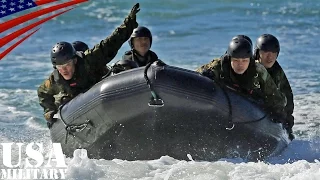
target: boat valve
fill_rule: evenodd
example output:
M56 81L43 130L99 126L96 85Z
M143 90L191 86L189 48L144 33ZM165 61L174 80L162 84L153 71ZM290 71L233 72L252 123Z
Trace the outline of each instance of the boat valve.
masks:
M235 125L233 122L231 127L226 127L226 130L230 130L234 129Z

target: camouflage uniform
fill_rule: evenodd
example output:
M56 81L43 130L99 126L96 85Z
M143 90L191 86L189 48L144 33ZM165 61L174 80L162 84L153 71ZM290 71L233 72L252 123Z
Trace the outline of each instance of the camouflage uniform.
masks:
M287 78L283 70L277 61L276 61L274 65L270 68L267 69L273 80L280 91L282 93L286 96L287 102L287 106L286 104L285 110L287 113L287 117L286 122L289 128L292 128L294 124L294 117L292 116L294 108L293 95L291 87Z
M264 67L264 66L259 63L254 63L256 75L246 81L250 82L245 85L241 84L235 77L231 72L230 68L227 70L222 70L226 68L222 66L222 62L223 56L219 59L215 59L209 63L202 66L196 70L198 72L210 78L226 85L246 95L250 95L253 99L258 100L263 100L265 107L272 113L281 114L286 104L286 99L278 90L270 75Z
M126 51L122 58L122 60L132 60L138 63L139 67L144 66L146 66L148 63L157 61L158 60L158 56L153 51L149 50L144 57L138 54L138 53L134 51L136 50Z
M44 108L45 117L48 121L52 120L53 114L57 112L59 106L64 103L68 101L76 96L80 93L84 92L100 80L103 73L96 73L99 71L103 71L106 64L110 62L114 58L124 42L128 40L134 29L138 26L135 15L133 16L130 14L124 21L124 23L113 32L110 36L103 40L92 49L90 49L81 54L77 58L77 62L75 72L71 80L64 80L62 76L58 72L56 69L52 72L49 78L42 83L38 89L38 93L39 101L40 105Z

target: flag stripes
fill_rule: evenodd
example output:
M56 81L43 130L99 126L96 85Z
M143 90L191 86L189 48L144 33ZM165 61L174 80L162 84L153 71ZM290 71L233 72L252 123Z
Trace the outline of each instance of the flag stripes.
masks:
M0 24L0 33L9 30L14 27L22 23L27 22L40 16L75 5L81 3L89 1L87 0L70 0L60 4L50 6L50 7L31 12L27 14L18 17L7 21ZM57 1L58 0L0 0L0 17L8 16L17 12L50 3ZM17 38L25 33L49 20L62 14L74 8L70 8L62 11L48 17L44 18L29 25L25 27L19 29L9 34L4 37L0 38L0 48ZM11 51L20 44L40 29L40 27L25 36L20 40L9 47L0 54L0 60Z

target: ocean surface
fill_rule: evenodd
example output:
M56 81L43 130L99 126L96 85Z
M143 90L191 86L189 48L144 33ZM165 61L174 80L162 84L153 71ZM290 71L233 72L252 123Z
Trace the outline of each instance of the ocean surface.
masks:
M167 156L150 161L101 160L87 159L84 152L76 151L74 159L67 159L67 179L115 179L124 180L138 179L142 180L175 179L195 180L228 179L257 179L262 180L273 179L315 180L320 178L320 78L319 48L320 44L320 1L308 0L283 0L254 1L242 0L164 0L158 1L140 0L141 11L137 15L138 24L149 27L153 35L152 50L156 52L160 58L168 64L192 70L213 59L222 55L226 50L229 42L233 36L240 34L248 35L254 42L259 35L266 33L274 34L280 41L281 50L278 61L283 68L291 84L293 90L295 107L294 113L295 119L294 134L296 138L279 156L271 158L263 162L247 162L241 159L223 159L213 162L180 161ZM42 143L48 148L50 144L50 135L43 117L43 110L39 105L36 91L41 82L50 75L52 69L50 58L50 49L56 42L65 41L72 42L78 40L84 41L91 47L109 35L116 27L120 25L136 1L128 0L91 0L78 6L74 9L42 25L40 30L0 61L0 143L15 142L25 143L37 142ZM120 59L124 52L130 48L126 42L119 51L117 56L110 64ZM2 162L2 150L0 146L0 169L4 168ZM18 150L14 149L12 153L12 160L18 156ZM1 33L2 37L11 31ZM1 23L9 18L0 20ZM44 154L49 151L45 149Z

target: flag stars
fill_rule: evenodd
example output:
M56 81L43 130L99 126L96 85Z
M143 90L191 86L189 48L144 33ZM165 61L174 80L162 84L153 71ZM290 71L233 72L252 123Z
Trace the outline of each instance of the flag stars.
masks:
M10 6L15 6L15 4L16 3L12 2L11 1Z
M1 0L2 3L6 3L6 0Z
M28 2L27 6L32 6L33 4L29 2Z
M8 9L12 12L16 10L13 8Z
M24 7L21 5L18 6L19 9L23 9Z
M7 13L6 12L2 10L0 13L3 14Z
M24 3L24 0L19 0L19 3Z
M5 5L0 6L4 9L8 6Z

